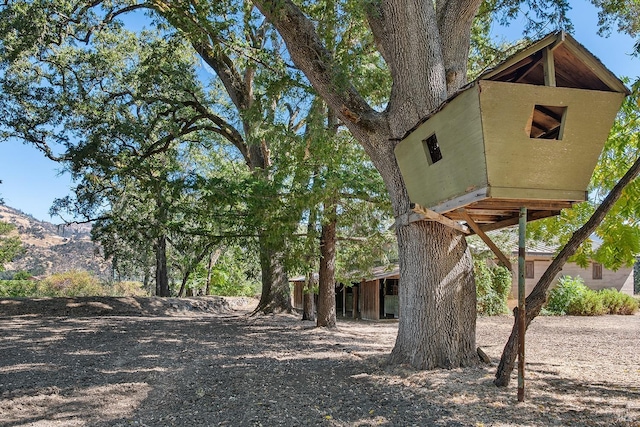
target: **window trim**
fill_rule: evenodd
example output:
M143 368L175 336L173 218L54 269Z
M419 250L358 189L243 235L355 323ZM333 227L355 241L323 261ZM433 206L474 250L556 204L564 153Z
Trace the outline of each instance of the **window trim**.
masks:
M592 263L592 279L595 280L602 280L603 278L603 267L601 263L593 262Z
M535 262L532 260L525 260L525 279L531 279L535 278Z

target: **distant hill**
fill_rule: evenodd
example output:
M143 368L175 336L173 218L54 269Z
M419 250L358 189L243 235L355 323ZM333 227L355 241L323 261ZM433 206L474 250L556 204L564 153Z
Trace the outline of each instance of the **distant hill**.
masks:
M5 265L7 272L26 270L37 276L77 269L90 271L100 277L107 278L110 273L110 263L106 262L102 256L100 246L90 240L91 224L57 225L36 219L31 216L20 211L4 205L0 205L0 221L8 222L16 226L16 230L26 250L24 254L10 263Z

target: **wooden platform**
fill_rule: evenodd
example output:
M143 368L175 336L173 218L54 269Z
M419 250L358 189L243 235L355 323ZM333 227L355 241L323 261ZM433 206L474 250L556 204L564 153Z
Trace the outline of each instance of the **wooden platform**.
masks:
M546 201L507 199L485 199L442 214L443 216L456 221L465 221L465 217L461 210L463 209L476 224L484 231L491 231L518 224L519 212L521 207L527 207L527 222L554 216L559 215L562 209L570 208L576 202L552 200Z

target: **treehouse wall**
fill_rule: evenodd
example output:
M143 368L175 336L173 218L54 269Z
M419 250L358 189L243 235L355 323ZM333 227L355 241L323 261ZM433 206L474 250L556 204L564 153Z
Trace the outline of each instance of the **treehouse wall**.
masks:
M480 81L480 104L484 134L487 171L490 190L488 195L494 198L529 199L580 201L585 200L587 186L603 146L624 97L622 93L485 81ZM537 105L545 108L562 109L564 113L558 136L549 139L532 137L532 119Z
M511 83L495 81L479 81L448 102L444 107L415 129L396 147L395 152L411 201L425 207L443 213L485 198L523 200L584 201L590 178L614 120L624 98L623 93ZM540 112L545 111L556 118Z
M478 86L474 86L460 94L444 106L444 108L419 126L394 149L411 201L427 207L467 193L473 189L485 187L488 183L483 144L478 92ZM436 136L437 142L441 155L441 160L431 163L426 140L432 135Z

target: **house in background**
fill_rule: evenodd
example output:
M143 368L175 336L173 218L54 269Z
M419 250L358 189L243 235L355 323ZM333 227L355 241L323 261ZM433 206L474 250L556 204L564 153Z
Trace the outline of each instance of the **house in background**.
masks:
M390 267L375 267L364 276L348 285L340 283L336 284L336 310L338 316L368 320L397 319L399 315L398 293L399 279L399 267L395 265ZM293 308L303 310L303 297L305 282L305 276L299 276L290 280L293 285Z
M354 281L348 285L336 283L336 316L369 320L398 319L400 314L398 298L399 278L399 265L392 265L385 267L377 267L366 273L358 281ZM573 277L581 276L586 286L593 290L613 288L625 294L634 295L634 267L623 267L616 271L611 270L596 262L590 262L589 267L583 268L572 262L567 262L555 278L554 285L560 277L567 275ZM525 278L526 294L528 295L552 261L557 251L557 246L531 240L527 244L525 259ZM303 297L305 282L305 276L298 276L290 280L293 286L293 308L303 310ZM510 299L517 299L518 280L517 263L513 262L515 268L512 274L512 283ZM514 248L517 237L515 233L508 245ZM511 252L512 259L517 259L517 248ZM640 273L640 261L637 268Z
M586 286L593 290L613 288L625 294L634 295L634 267L622 267L616 271L605 268L602 264L592 261L586 269L573 262L567 262L554 281L565 275L573 277L581 276ZM525 258L525 288L528 295L552 261L557 250L556 246L538 242L532 241L527 243ZM517 298L518 278L516 269L512 274L512 285L511 298ZM518 253L516 248L512 253L512 258L517 258Z

